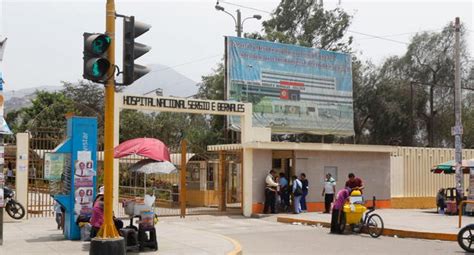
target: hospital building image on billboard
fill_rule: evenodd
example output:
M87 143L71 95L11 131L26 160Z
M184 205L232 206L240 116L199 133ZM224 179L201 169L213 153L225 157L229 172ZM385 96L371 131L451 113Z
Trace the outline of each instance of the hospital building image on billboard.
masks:
M326 135L330 134L345 136L350 136L354 134L353 121L353 106L351 60L351 56L348 54L292 45L234 37L226 37L226 45L227 99L233 101L249 102L253 103L253 127L270 127L273 133L308 133ZM230 117L230 125L235 129L240 129L238 117Z

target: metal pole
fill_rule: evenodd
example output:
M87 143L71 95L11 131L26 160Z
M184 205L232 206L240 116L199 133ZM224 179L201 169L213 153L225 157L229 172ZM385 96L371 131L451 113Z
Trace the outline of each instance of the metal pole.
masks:
M237 9L236 12L237 12L236 29L237 35L238 37L242 37L242 29L243 31L242 26L241 17L241 13L240 9Z
M225 179L225 158L224 151L220 150L219 153L219 211L226 211L226 193L225 186L226 188Z
M187 141L183 138L181 145L181 159L180 180L180 191L179 189L180 195L180 200L179 198L180 204L180 218L184 218L186 213L186 190L187 192L186 183L186 174L187 166L186 168L187 154Z
M115 227L113 220L113 187L114 183L113 176L114 154L113 156L114 142L114 129L113 125L114 121L114 104L115 82L113 77L115 66L115 5L114 0L107 0L106 9L106 34L112 38L108 52L108 59L110 63L110 68L107 75L110 77L105 88L105 103L104 152L104 222L98 234L98 237L105 238L118 238L119 236L118 232Z
M455 160L456 164L455 168L456 178L456 185L457 191L462 199L464 192L464 186L462 168L462 129L461 106L461 97L460 68L460 51L459 47L460 33L460 20L458 16L455 19L455 82L455 125L453 134L455 137Z

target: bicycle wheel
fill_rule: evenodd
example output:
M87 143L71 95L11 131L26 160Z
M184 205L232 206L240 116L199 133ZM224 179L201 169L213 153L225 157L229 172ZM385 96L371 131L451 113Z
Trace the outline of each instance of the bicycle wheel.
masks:
M457 238L458 243L465 251L470 252L474 252L474 234L474 224L473 224L463 227L459 232Z
M369 217L366 224L367 230L370 236L374 238L376 238L380 236L383 232L384 228L384 224L382 218L377 214L373 214L369 216Z

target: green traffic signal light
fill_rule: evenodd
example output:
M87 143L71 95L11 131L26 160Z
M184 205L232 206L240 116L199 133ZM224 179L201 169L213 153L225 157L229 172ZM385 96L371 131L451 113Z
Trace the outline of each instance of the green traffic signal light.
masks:
M110 68L110 63L108 59L107 52L110 46L111 42L111 37L105 34L95 33L84 33L84 57L83 55L84 62L84 67L83 78L96 82L104 82L108 79L107 74Z
M95 59L90 59L87 64L88 69L90 73L89 74L97 79L99 79L107 74L107 72L110 66L110 64L108 60L101 58L93 58Z
M99 55L104 53L105 52L106 52L109 47L111 42L111 38L108 36L103 34L98 36L92 41L91 45L92 51L92 52Z

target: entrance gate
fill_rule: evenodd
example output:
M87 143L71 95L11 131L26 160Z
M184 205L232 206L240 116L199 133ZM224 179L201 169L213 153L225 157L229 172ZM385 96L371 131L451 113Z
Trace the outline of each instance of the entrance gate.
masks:
M156 207L159 215L179 215L183 217L187 214L205 214L226 211L232 211L241 212L242 194L242 184L243 168L241 152L213 153L206 151L197 151L182 141L182 148L171 148L171 160L180 170L178 174L162 175L155 175L147 183L147 194L153 193L153 188L148 185L154 185L157 199ZM241 120L242 134L242 141L247 141L250 133L252 113L251 104L247 103L154 96L156 97L128 95L116 93L115 97L114 126L114 133L119 135L120 110L125 109L159 112L172 112L198 114L225 115L239 116ZM132 180L144 185L144 178L133 174L125 170L132 164L138 161L141 157L116 159L113 167L121 171L114 171L114 196L126 198L144 194L144 188L133 187L129 184ZM113 210L123 212L121 207L116 200ZM123 175L129 175L129 183L124 183ZM115 135L115 147L119 142L119 136Z
M52 152L56 146L60 144L65 137L64 130L53 128L42 128L38 127L30 131L29 150L28 182L27 207L28 217L50 217L54 216L52 208L54 204L54 201L51 196L50 190L49 181L44 178L44 156L46 152Z

